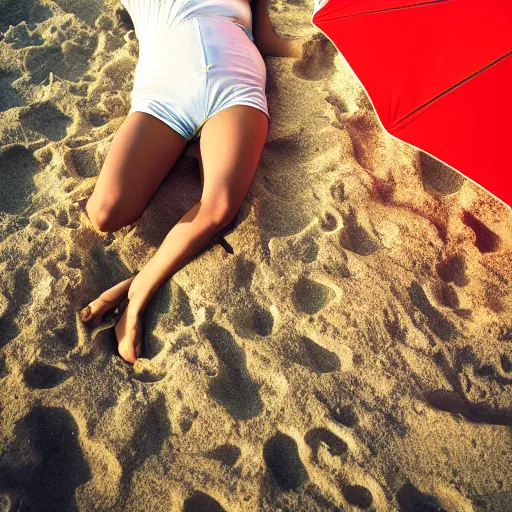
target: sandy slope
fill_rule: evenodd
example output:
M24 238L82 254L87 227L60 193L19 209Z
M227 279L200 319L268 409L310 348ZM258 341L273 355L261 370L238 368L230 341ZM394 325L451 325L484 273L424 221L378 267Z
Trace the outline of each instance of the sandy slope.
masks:
M238 511L512 511L512 299L512 213L468 181L419 152L383 134L357 82L341 58L328 51L306 63L268 57L268 97L273 122L265 151L236 229L226 237L232 253L217 244L175 275L157 294L146 313L145 357L130 368L114 354L112 321L92 333L79 322L78 310L102 291L139 270L173 224L200 197L197 161L184 155L163 184L141 220L113 234L95 233L83 209L113 135L127 113L138 41L115 21L113 0L0 0L0 126L0 496L1 510ZM313 35L310 2L275 0L271 15L280 34Z

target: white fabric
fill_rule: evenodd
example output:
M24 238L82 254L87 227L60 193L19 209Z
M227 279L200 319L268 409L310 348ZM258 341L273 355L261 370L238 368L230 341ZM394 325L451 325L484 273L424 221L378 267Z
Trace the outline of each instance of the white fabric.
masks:
M140 111L149 113L160 119L189 140L199 135L201 127L207 119L222 109L238 104L253 106L269 115L265 92L266 70L262 56L252 41L250 4L247 0L122 0L132 19L139 42L139 56L131 98L131 112Z

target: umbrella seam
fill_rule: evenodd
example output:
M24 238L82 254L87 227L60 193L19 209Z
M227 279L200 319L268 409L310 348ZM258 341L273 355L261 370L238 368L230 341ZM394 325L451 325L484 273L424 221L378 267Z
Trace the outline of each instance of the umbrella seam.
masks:
M343 16L338 16L330 18L325 18L321 21L332 21L340 19L344 19L361 16L373 14L379 14L384 12L388 12L392 11L409 9L410 8L423 6L433 4L449 2L454 0L431 0L429 1L413 4L406 6L397 7L372 11L361 13L352 14Z
M484 71L495 65L499 62L508 57L512 55L512 50L506 53L472 74L442 92L416 108L401 118L392 125L389 129L393 129L397 128L412 116L420 111L424 109L437 100L449 93L456 88L461 86L465 83L469 81Z

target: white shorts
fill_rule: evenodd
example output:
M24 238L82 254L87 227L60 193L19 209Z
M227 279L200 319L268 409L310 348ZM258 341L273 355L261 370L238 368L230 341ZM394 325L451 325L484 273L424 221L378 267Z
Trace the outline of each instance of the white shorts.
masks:
M221 110L234 105L247 105L257 108L269 116L265 91L266 79L265 63L259 51L252 41L251 14L248 0L122 0L132 19L139 42L139 55L131 98L130 113L136 111L145 112L160 119L188 140L198 137L205 121Z

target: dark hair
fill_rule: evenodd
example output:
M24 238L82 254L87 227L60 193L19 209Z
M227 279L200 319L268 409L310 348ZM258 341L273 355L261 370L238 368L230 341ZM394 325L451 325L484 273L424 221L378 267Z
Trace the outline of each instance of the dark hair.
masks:
M134 30L134 25L129 13L128 12L124 6L122 6L117 8L115 12L118 22L121 27L126 29L129 30Z

